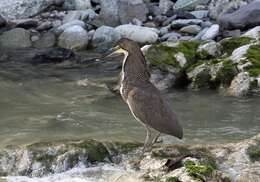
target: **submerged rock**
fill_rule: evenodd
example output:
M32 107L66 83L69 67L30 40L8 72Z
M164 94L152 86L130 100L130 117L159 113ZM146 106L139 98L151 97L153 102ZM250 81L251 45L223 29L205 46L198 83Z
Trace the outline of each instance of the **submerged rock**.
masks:
M32 43L31 42L30 35L31 37L30 32L22 28L15 28L13 29L5 32L1 35L0 36L0 47L17 48L26 48L31 47Z

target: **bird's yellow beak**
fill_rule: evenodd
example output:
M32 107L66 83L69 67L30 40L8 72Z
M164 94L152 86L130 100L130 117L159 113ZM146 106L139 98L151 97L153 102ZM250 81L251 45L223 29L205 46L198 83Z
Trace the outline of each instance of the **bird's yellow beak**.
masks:
M116 46L112 48L111 47L110 52L112 51L114 52L110 53L109 54L104 56L104 58L106 58L118 55L120 54L124 54L125 50L118 46Z

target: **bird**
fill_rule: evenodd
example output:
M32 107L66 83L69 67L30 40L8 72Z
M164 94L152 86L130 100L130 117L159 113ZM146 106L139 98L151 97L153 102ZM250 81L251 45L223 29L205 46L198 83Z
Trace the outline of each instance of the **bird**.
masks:
M129 109L136 120L143 124L146 130L146 136L143 149L143 152L145 152L147 148L151 147L155 142L161 133L167 134L181 139L183 138L183 129L178 120L176 115L168 103L157 88L150 82L150 72L144 56L138 43L132 40L125 38L121 38L118 42L117 46L113 48L114 51L109 55L120 54L124 55L121 72L120 85L120 93L124 102L128 105ZM151 127L160 133L151 141Z

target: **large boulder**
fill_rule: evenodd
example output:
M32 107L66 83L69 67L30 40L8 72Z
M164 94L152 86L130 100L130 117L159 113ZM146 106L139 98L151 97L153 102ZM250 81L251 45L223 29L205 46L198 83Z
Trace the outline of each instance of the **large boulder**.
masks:
M220 16L218 21L221 26L222 29L242 29L254 27L258 25L260 25L260 1L256 1L244 6L243 6L239 9L238 10L231 13L226 13Z
M120 33L116 32L114 28L106 26L100 26L95 32L92 41L93 46L96 47L100 48L105 49L109 48L115 45L115 44L121 37Z
M246 95L248 92L250 88L250 77L248 73L246 72L242 72L238 74L234 79L231 84L231 85L228 90L228 94L232 96L237 96L237 97Z
M104 24L109 26L113 26L114 27L120 24L119 13L118 14L119 6L118 0L102 0L100 1L101 5L100 17Z
M0 45L1 47L16 48L24 48L31 47L32 44L30 40L30 32L22 28L16 28L9 31L4 32L0 37Z
M125 25L121 25L115 28L115 29L122 37L127 38L128 38L137 42L142 43L152 43L156 42L158 38L158 34L156 30L157 29L145 27L133 25L127 24Z
M219 34L220 28L218 24L215 24L211 26L205 33L201 38L201 40L212 40L216 38Z
M234 9L238 9L241 6L245 5L249 2L255 1L253 0L211 0L209 6L208 5L209 11L209 16L213 19L218 19L218 18L220 15L225 13L229 11Z
M243 34L244 37L248 37L254 39L259 39L260 37L260 26L256 26L258 27L255 27L252 29Z
M16 19L27 18L35 15L41 12L46 9L52 5L55 5L55 0L10 0L1 0L0 7L0 14L9 19Z
M88 38L87 31L80 26L75 25L75 26L70 27L66 29L65 30L60 36L59 38L59 42L58 43L59 47L67 48L70 49L81 50L86 48L88 44Z
M198 5L203 5L208 3L210 1L208 0L178 0L174 6L174 9L178 9L191 10L196 9L194 8Z
M40 39L34 42L34 47L39 48L46 48L53 47L55 45L56 41L56 35L55 37L54 33L50 32L47 32L43 34L40 38Z
M132 1L126 0L119 0L119 7L118 14L119 12L119 17L121 24L125 24L130 23L133 19L137 19L143 22L146 21L148 12L148 7L147 9L146 4L144 4L142 0L130 0Z
M66 29L73 26L77 25L78 26L82 26L80 27L85 28L85 23L83 21L79 20L73 20L73 21L66 23L60 26L55 29L54 30L55 34L59 35L60 34Z

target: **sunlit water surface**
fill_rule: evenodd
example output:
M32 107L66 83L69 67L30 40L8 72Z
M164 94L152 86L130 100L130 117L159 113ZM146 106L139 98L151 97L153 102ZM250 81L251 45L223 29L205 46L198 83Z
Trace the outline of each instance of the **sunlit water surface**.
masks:
M46 140L71 139L93 138L105 140L119 140L142 141L145 136L145 129L132 116L120 97L115 95L102 85L96 86L85 84L80 84L78 80L83 80L87 78L95 83L102 83L102 80L109 80L111 75L116 75L104 67L81 65L72 66L46 65L37 66L26 63L18 63L19 57L13 55L8 62L0 61L0 146L11 144L23 144ZM184 138L183 143L220 143L239 140L250 137L260 132L260 96L254 96L243 98L237 98L221 96L214 92L200 92L180 90L173 90L165 93L166 98L170 101L172 108L175 110L184 129ZM164 136L166 141L172 143L180 142L172 137Z

